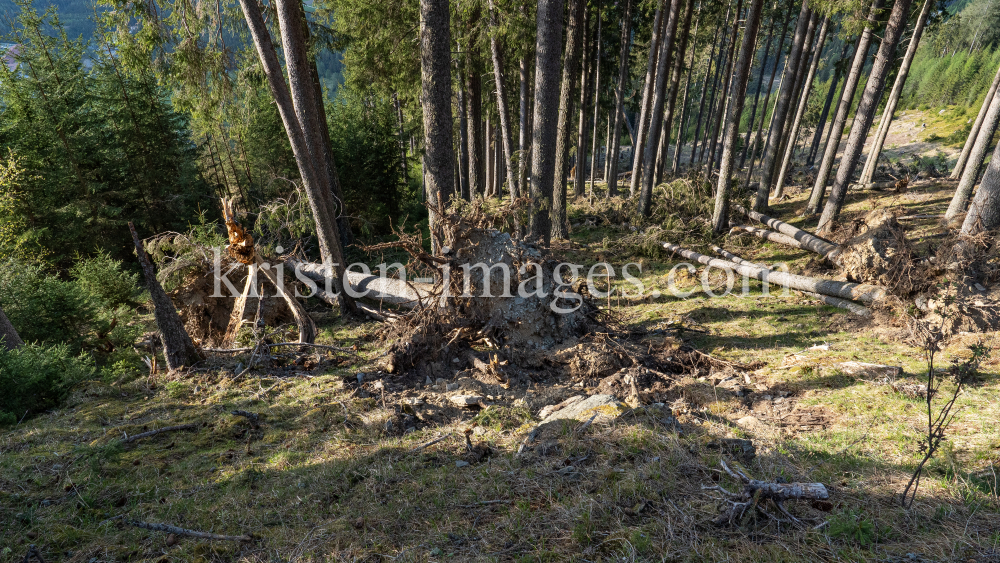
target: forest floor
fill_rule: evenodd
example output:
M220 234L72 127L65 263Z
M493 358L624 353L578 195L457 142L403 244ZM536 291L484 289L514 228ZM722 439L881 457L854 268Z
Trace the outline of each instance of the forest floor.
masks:
M1000 354L988 359L978 380L963 391L944 448L928 466L912 508L900 508L899 496L919 459L926 419L925 400L906 391L926 381L924 351L907 344L903 323L863 321L796 292L762 294L761 284L751 281L748 295L708 296L691 277L692 296L612 300L604 304L624 318L634 344L654 350L685 343L721 359L757 367L746 371L707 369L677 375L662 394L663 409L637 409L588 425L566 420L549 426L537 445L517 455L543 406L597 389L556 374L525 387L489 386L458 371L437 385L397 389L392 376L377 371L384 349L375 336L379 325L320 315L321 342L358 348L312 369L294 366L235 378L236 357L180 378L156 376L123 383L93 381L80 385L65 406L0 432L0 561L17 561L35 543L47 561L576 561L1000 561ZM830 492L829 502L787 502L788 510L810 524L800 528L760 518L735 526L713 526L723 504L709 486L740 487L718 469L724 456L757 479L824 483ZM631 231L627 226L590 226L576 209L571 241L557 245L556 253L579 264L639 262L643 284L666 291L667 274L679 261L656 249L616 244ZM910 214L938 213L948 206L952 183L921 182L906 192L853 193L845 210L847 220L877 207L902 207ZM715 242L751 261L788 264L793 273L813 268L811 255L745 237L728 237ZM132 519L221 534L253 534L251 542L200 540L127 526ZM980 341L996 351L1000 333L953 335L935 364L943 368L968 356L968 346ZM892 384L846 375L837 364L851 360L901 366L904 374ZM932 219L907 222L909 238L919 246L939 244L944 230ZM494 403L486 408L442 410L450 396L473 391ZM808 190L794 187L774 213L788 219L803 204ZM756 455L731 456L723 451L726 438L751 439ZM123 436L187 422L198 426L125 443ZM388 424L404 413L417 413L418 429L401 435ZM229 413L237 409L260 414L259 424ZM710 241L684 241L704 252ZM479 454L466 450L466 429Z

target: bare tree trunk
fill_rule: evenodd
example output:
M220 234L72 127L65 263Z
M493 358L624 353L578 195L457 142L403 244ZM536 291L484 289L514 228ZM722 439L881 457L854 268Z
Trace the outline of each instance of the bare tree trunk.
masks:
M174 305L156 278L155 271L132 223L128 224L139 261L142 268L147 288L154 306L154 315L164 349L165 360L170 371L192 366L202 359L184 326ZM0 336L4 335L2 324L6 319L0 310ZM6 346L11 343L5 339Z
M895 80L894 85L882 114L882 117L859 183L863 185L871 182L897 106L919 43L934 0L925 0L920 14L916 22L911 39Z
M653 92L660 53L660 45L666 22L663 18L667 0L659 0L655 14L645 77L639 122L637 128L637 143L633 145L635 155L630 186L630 195L634 196L639 188L646 141L651 114L650 110L653 102Z
M561 239L568 239L566 202L567 196L567 178L569 166L569 155L572 117L575 112L573 106L573 83L578 70L583 35L585 34L584 19L585 0L568 0L570 13L567 27L565 51L560 91L555 169L556 179L553 207L551 237Z
M731 95L732 103L731 111L727 117L726 128L724 134L722 155L720 161L719 177L713 219L713 230L717 233L722 233L729 227L728 215L732 182L732 173L740 122L745 101L745 95L759 30L764 0L752 0L747 16L743 40L740 51L739 61L733 78Z
M964 171L970 153L977 138L988 109L1000 85L1000 66L998 69L990 88L982 104L979 112L958 160L954 169L950 177L952 179L959 179Z
M450 203L454 181L454 170L453 121L451 103L452 97L450 11L448 0L420 0L421 84L421 99L423 108L424 142L425 150L424 165L427 199L430 208L432 250L437 253L442 236L437 227L438 213Z
M786 64L785 72L769 130L769 135L767 144L764 148L760 173L760 179L754 204L754 210L762 211L767 210L775 166L782 141L781 136L795 89L795 76L804 47L807 31L811 18L811 12L807 4L804 0L799 16L790 52Z
M592 10L588 8L584 21L584 39L583 43L579 90L580 90L580 106L578 114L578 124L575 161L574 192L575 196L583 196L587 165L589 161L587 151L589 142L588 137L589 128L588 121L592 92L590 88L591 76L594 71L594 62L593 53L589 49L590 45L594 45L593 37L590 31ZM592 39L588 42L588 36Z
M982 182L971 204L962 226L961 233L964 237L972 237L985 232L991 232L1000 228L1000 144L998 144L994 152Z
M806 163L807 167L813 165L820 146L822 141L822 137L832 104L837 91L837 86L844 73L847 54L851 44L845 40L841 54L835 66L834 74L832 78L831 82L817 126L815 130Z
M951 221L964 212L972 194L973 189L982 169L984 159L1000 121L1000 95L995 95L991 102L970 154L958 185L945 215L946 220Z
M316 225L317 239L322 262L341 278L345 267L341 252L338 229L334 220L329 187L314 166L313 162L322 162L323 156L314 159L311 153L304 128L299 120L293 98L284 79L284 74L258 4L249 0L240 0L248 27L289 140ZM294 69L296 89L295 96L302 110L316 106L304 103L307 92L312 92L311 88L305 87L301 82L308 79L308 70L303 67L305 59L303 42L297 46L293 43L286 51L290 77ZM339 294L339 302L343 312L354 312L354 301L343 292L340 282L335 282L335 289ZM302 34L301 20L296 20L295 25L282 25L292 33ZM287 5L278 9L285 17L289 17Z
M679 173L682 148L685 142L685 131L689 114L689 98L692 80L694 73L695 58L697 53L697 35L700 21L701 1L699 1L698 13L698 17L695 22L693 34L694 38L694 43L691 50L691 58L688 67L684 94L682 104L682 112L678 130L678 136L675 147L671 169L671 175L676 177Z
M885 87L885 83L898 42L905 29L912 0L896 0L892 11L876 58L855 116L834 184L820 220L818 233L831 233L845 199L849 184L854 172L866 138Z
M739 164L737 168L742 169L745 165L750 146L751 136L753 132L765 74L766 65L769 58L773 40L773 34L777 18L779 15L777 11L777 2L775 2L770 20L769 28L765 42L765 51L761 60L759 74L748 126L744 139L743 148ZM780 59L780 51L776 58Z
M552 224L550 214L553 203L553 189L556 172L555 163L558 123L558 87L560 72L563 0L540 0L538 4L537 21L535 92L532 144L531 196L532 202L530 232L530 237L547 246L550 240Z
M13 350L24 345L24 343L19 336L17 332L5 314L2 308L0 308L0 343L8 350Z
M778 175L774 197L779 198L783 195L786 177L790 169L796 146L796 142L802 119L808 106L808 100L812 89L812 85L822 53L827 35L830 19L826 16L823 21L813 54L812 60L802 86L800 100L798 106L787 141L787 145Z
M601 47L602 25L602 15L601 4L599 1L597 5L598 16L597 31L595 39L596 47L596 55L593 62L595 69L594 75L593 98L594 109L593 116L592 145L590 171L590 180L588 190L589 197L593 197L595 181L600 148L598 144L599 140L598 130L599 126L600 98L600 81L601 59L602 51Z
M807 207L807 213L812 214L818 213L822 204L827 182L831 173L843 132L867 58L873 30L877 23L878 15L885 0L873 0L866 26L858 40L851 69L845 84L830 131L827 144Z
M665 85L671 58L672 49L678 23L681 0L671 0L668 18L658 56L654 94L647 140L645 146L645 151L641 185L641 192L638 207L639 213L648 217L651 210L651 201L652 189L655 178L654 169L662 122L665 93Z
M684 21L681 25L681 31L674 61L674 66L671 74L669 90L667 96L667 105L663 120L663 130L660 141L660 149L657 157L655 174L657 183L662 182L669 157L669 147L675 114L676 105L680 82L680 78L684 68L684 62L694 9L693 0L686 0L684 10Z
M763 106L761 115L761 119L754 137L752 145L753 145L745 178L744 185L749 186L753 172L758 150L761 146L764 125L767 119L768 112L767 109L770 104L770 100L777 74L777 70L780 65L786 37L793 12L794 0L789 0L789 4L785 11L785 17L781 32L777 49L775 52L775 60L768 83L768 87Z
M719 110L715 115L715 124L712 130L712 135L709 153L708 170L714 170L719 142L719 138L724 118L728 108L730 90L735 62L735 52L737 41L739 37L739 26L743 0L738 0L733 22L726 58L725 70L720 98Z
M614 125L609 153L610 162L608 167L607 188L609 197L613 197L618 195L617 185L619 146L621 134L622 122L625 116L623 112L625 87L628 76L628 61L631 39L633 0L625 0L625 15L622 23L621 46L619 58L619 65L618 84L616 90L614 118Z

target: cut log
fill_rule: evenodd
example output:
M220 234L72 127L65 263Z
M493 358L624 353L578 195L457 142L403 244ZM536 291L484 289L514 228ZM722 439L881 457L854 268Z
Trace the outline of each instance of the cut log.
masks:
M772 229L793 238L801 244L800 248L814 252L837 265L841 247L817 236L781 221L755 211L749 210L737 205L733 207L738 211L759 222L765 224Z
M829 305L847 310L861 317L870 317L871 313L869 309L856 303L837 297L830 296L808 291L802 291L802 293L819 300ZM736 264L762 268L770 270L767 266L754 263L745 260L736 255L726 251L716 246L713 246L713 251ZM784 236L777 233L773 233L779 236Z
M710 257L678 246L668 242L661 242L663 248L688 259L693 260L705 265L725 269L729 269L748 277L802 291L807 291L847 299L870 303L885 296L886 292L884 288L867 284L861 284L806 277L744 264L739 264L729 261Z
M746 225L732 226L731 233L744 232L755 236L759 238L798 249L805 249L799 241L791 237L774 231Z
M357 294L365 294L364 298L389 304L411 309L416 307L418 303L425 305L430 303L434 285L426 283L405 282L393 277L383 277L351 271L347 271L347 281L353 291ZM286 266L293 272L297 271L311 280L325 284L329 276L326 269L320 264L305 262L293 258L286 261Z

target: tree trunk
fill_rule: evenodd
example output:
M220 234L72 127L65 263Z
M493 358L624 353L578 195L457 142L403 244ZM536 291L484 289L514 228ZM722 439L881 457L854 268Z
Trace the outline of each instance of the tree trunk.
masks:
M625 85L628 78L628 61L631 39L632 11L634 0L625 0L625 14L622 24L621 45L619 59L619 65L618 84L616 90L614 118L614 124L609 152L610 159L607 180L608 196L613 197L618 195L617 185L619 146L622 124L624 117L624 105Z
M552 209L553 189L556 176L555 160L557 139L558 89L560 71L563 0L540 0L538 4L537 23L535 86L535 95L532 142L531 203L530 237L547 246L550 240L552 224L550 214Z
M593 99L594 108L593 117L592 144L590 167L590 178L588 190L589 197L593 197L597 166L599 159L599 154L600 148L598 144L599 140L598 129L599 128L601 59L602 51L601 47L602 25L602 16L601 3L598 1L597 8L598 15L597 30L595 39L596 47L596 55L593 62L595 69L594 74Z
M655 178L654 169L662 123L665 92L665 85L671 58L672 49L678 23L681 0L671 0L666 26L658 55L653 103L651 110L651 116L643 159L643 165L640 197L638 207L639 213L648 217L651 210L651 201L652 189Z
M806 163L810 167L814 164L815 158L821 145L822 137L836 91L840 80L844 73L847 54L851 44L845 41L843 47L842 53L835 66L834 75L831 82L817 126L815 130Z
M424 164L427 200L431 208L430 217L432 249L437 254L442 235L437 228L438 213L449 204L454 183L452 163L454 159L451 78L451 55L450 12L448 0L420 0L421 88L425 153Z
M964 237L972 237L985 232L991 232L1000 228L1000 144L998 144L994 152L982 182L969 209L962 226L961 233Z
M800 99L791 129L787 139L787 145L778 175L774 196L778 198L782 197L786 178L790 169L796 146L796 142L801 122L808 105L808 101L814 79L822 53L827 35L830 19L826 16L823 21L813 54L812 60L802 86Z
M250 0L240 0L249 30L285 129L311 209L316 227L317 239L322 262L333 271L342 273L344 269L339 240L339 236L330 202L329 187L312 163L323 159L312 159L304 130L296 114L296 109L269 33L257 3ZM304 44L300 44L297 50L293 44L291 51L286 50L286 56L295 60L289 62L290 76L294 65L296 78L300 81L309 75L303 76ZM334 287L340 294L340 304L343 312L354 312L353 300L343 292L339 284ZM301 104L310 89L297 82L296 97ZM301 25L288 25L289 33L302 33Z
M17 332L5 314L2 308L0 308L0 345L2 345L8 350L13 350L24 345L24 343L19 336Z
M871 182L893 118L900 97L919 43L934 0L925 0L920 14L916 22L910 42L896 78L894 85L882 114L880 124L859 183L863 185Z
M1000 121L1000 95L995 94L980 129L957 187L955 193L945 214L945 219L951 221L964 212L971 197L972 192L983 166L984 159Z
M678 128L678 136L675 147L671 169L671 175L675 177L679 174L681 154L685 139L685 131L689 114L689 98L692 80L694 73L695 58L697 53L697 35L700 21L701 3L699 0L698 15L695 22L693 31L694 43L691 50L691 57L687 72L684 96L682 102L682 110L680 122Z
M766 65L769 58L773 40L773 33L778 15L777 10L777 3L775 3L765 43L765 50L760 65L759 75L750 115L748 127L744 139L743 148L738 168L742 169L745 165L750 146L751 136L753 131L765 73ZM780 59L780 51L775 58Z
M958 160L952 173L949 179L959 179L964 171L965 166L968 160L968 157L977 138L982 124L984 120L989 107L1000 85L1000 66L998 69L990 88L982 104L979 112Z
M724 134L722 155L720 161L719 176L713 220L713 230L717 233L722 233L728 226L728 209L732 182L731 178L735 156L736 145L750 70L753 60L764 0L752 0L747 16L743 40L740 50L739 62L736 68L731 91L732 106L728 115Z
M827 202L818 227L819 233L831 233L845 199L849 184L854 172L865 141L884 90L885 83L897 45L905 29L912 0L896 0L892 11L875 61L859 105L830 196Z
M591 76L594 71L594 60L593 53L587 50L589 44L596 44L592 39L588 45L587 37L590 33L589 29L592 10L588 9L585 19L583 44L579 90L580 90L580 107L578 115L578 124L575 161L574 192L575 196L583 196L586 173L586 166L589 161L587 153L589 127L588 120L592 92L590 88Z
M154 307L154 315L164 349L165 360L170 371L192 366L202 359L184 326L174 305L156 278L155 271L132 223L128 224L136 251ZM0 336L4 336L3 323L6 319L0 310ZM9 346L10 342L5 339L5 345Z
M786 66L779 93L768 134L768 141L763 153L760 174L760 179L754 204L754 209L760 211L767 210L775 166L782 140L781 136L795 87L795 76L804 47L807 31L811 18L808 2L803 2Z
M749 163L744 181L744 185L749 186L753 172L758 149L761 145L764 125L767 118L767 108L770 104L771 95L774 88L774 81L777 75L777 70L780 65L785 40L793 12L794 0L789 0L789 4L785 11L785 18L779 38L778 48L775 52L775 61L768 82L768 87L761 113L761 120L757 128L752 144L752 149L750 153Z
M684 62L694 9L693 0L686 0L684 10L684 20L680 27L681 31L674 61L674 66L671 74L669 90L667 96L667 105L663 120L663 130L661 134L660 145L656 163L655 177L656 184L664 181L664 174L669 156L669 145L673 128L677 98L679 90L680 79L684 66Z
M560 239L568 239L566 202L567 196L567 179L569 167L569 155L572 117L574 113L573 83L578 70L582 41L585 32L584 21L585 0L568 0L570 13L567 28L564 61L561 80L555 165L555 179L551 236Z
M807 213L812 214L818 213L822 204L827 182L832 170L843 132L868 55L873 29L877 24L878 15L885 0L873 0L866 26L858 40L851 69L845 84L830 131L827 144L807 207Z
M664 19L664 9L666 5L666 0L659 0L655 14L646 71L637 136L637 143L633 145L635 155L630 186L630 195L634 197L639 188L646 141L647 140L649 123L651 115L650 111L654 95L653 91L660 54L660 48L662 36L667 23Z
M689 166L693 166L695 162L703 120L705 113L705 104L707 100L708 84L712 71L712 66L714 62L719 36L722 26L718 26L713 37L711 50L705 75L702 81L701 94L699 104L698 117L692 141L692 149L689 162Z
M735 64L735 54L736 44L739 37L739 26L743 0L738 0L730 37L726 58L725 73L723 77L723 86L721 92L719 109L716 113L709 153L708 170L713 170L717 157L717 151L719 144L719 138L722 126L723 120L727 113L730 99L729 95L733 78L733 71Z

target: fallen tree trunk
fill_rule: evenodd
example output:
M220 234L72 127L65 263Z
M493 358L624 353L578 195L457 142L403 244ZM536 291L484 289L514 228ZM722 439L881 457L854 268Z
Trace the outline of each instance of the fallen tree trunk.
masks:
M798 249L804 249L801 243L797 240L789 236L777 232L746 225L733 226L730 232L744 232L755 236L759 238Z
M830 296L808 291L803 291L803 293L809 296L820 300L829 305L847 310L861 317L870 317L871 313L869 309L856 303L837 297ZM750 262L717 246L713 246L713 251L736 264L762 268L770 270L767 266Z
M740 206L734 206L736 210L761 223L765 224L772 229L788 236L799 242L801 249L808 250L818 254L833 263L838 264L841 247L817 236L781 221L754 211L746 209Z
M355 294L364 294L364 298L410 309L415 308L418 304L427 305L431 300L434 285L426 283L405 282L393 277L382 277L348 270L346 273L348 285ZM305 262L291 258L285 264L291 269L314 281L326 283L329 277L326 268L320 264Z
M813 278L771 270L757 266L736 263L729 261L710 257L678 246L668 242L661 242L662 247L683 257L708 266L732 270L742 275L801 291L807 291L830 296L870 303L885 296L886 292L884 288L872 285Z

